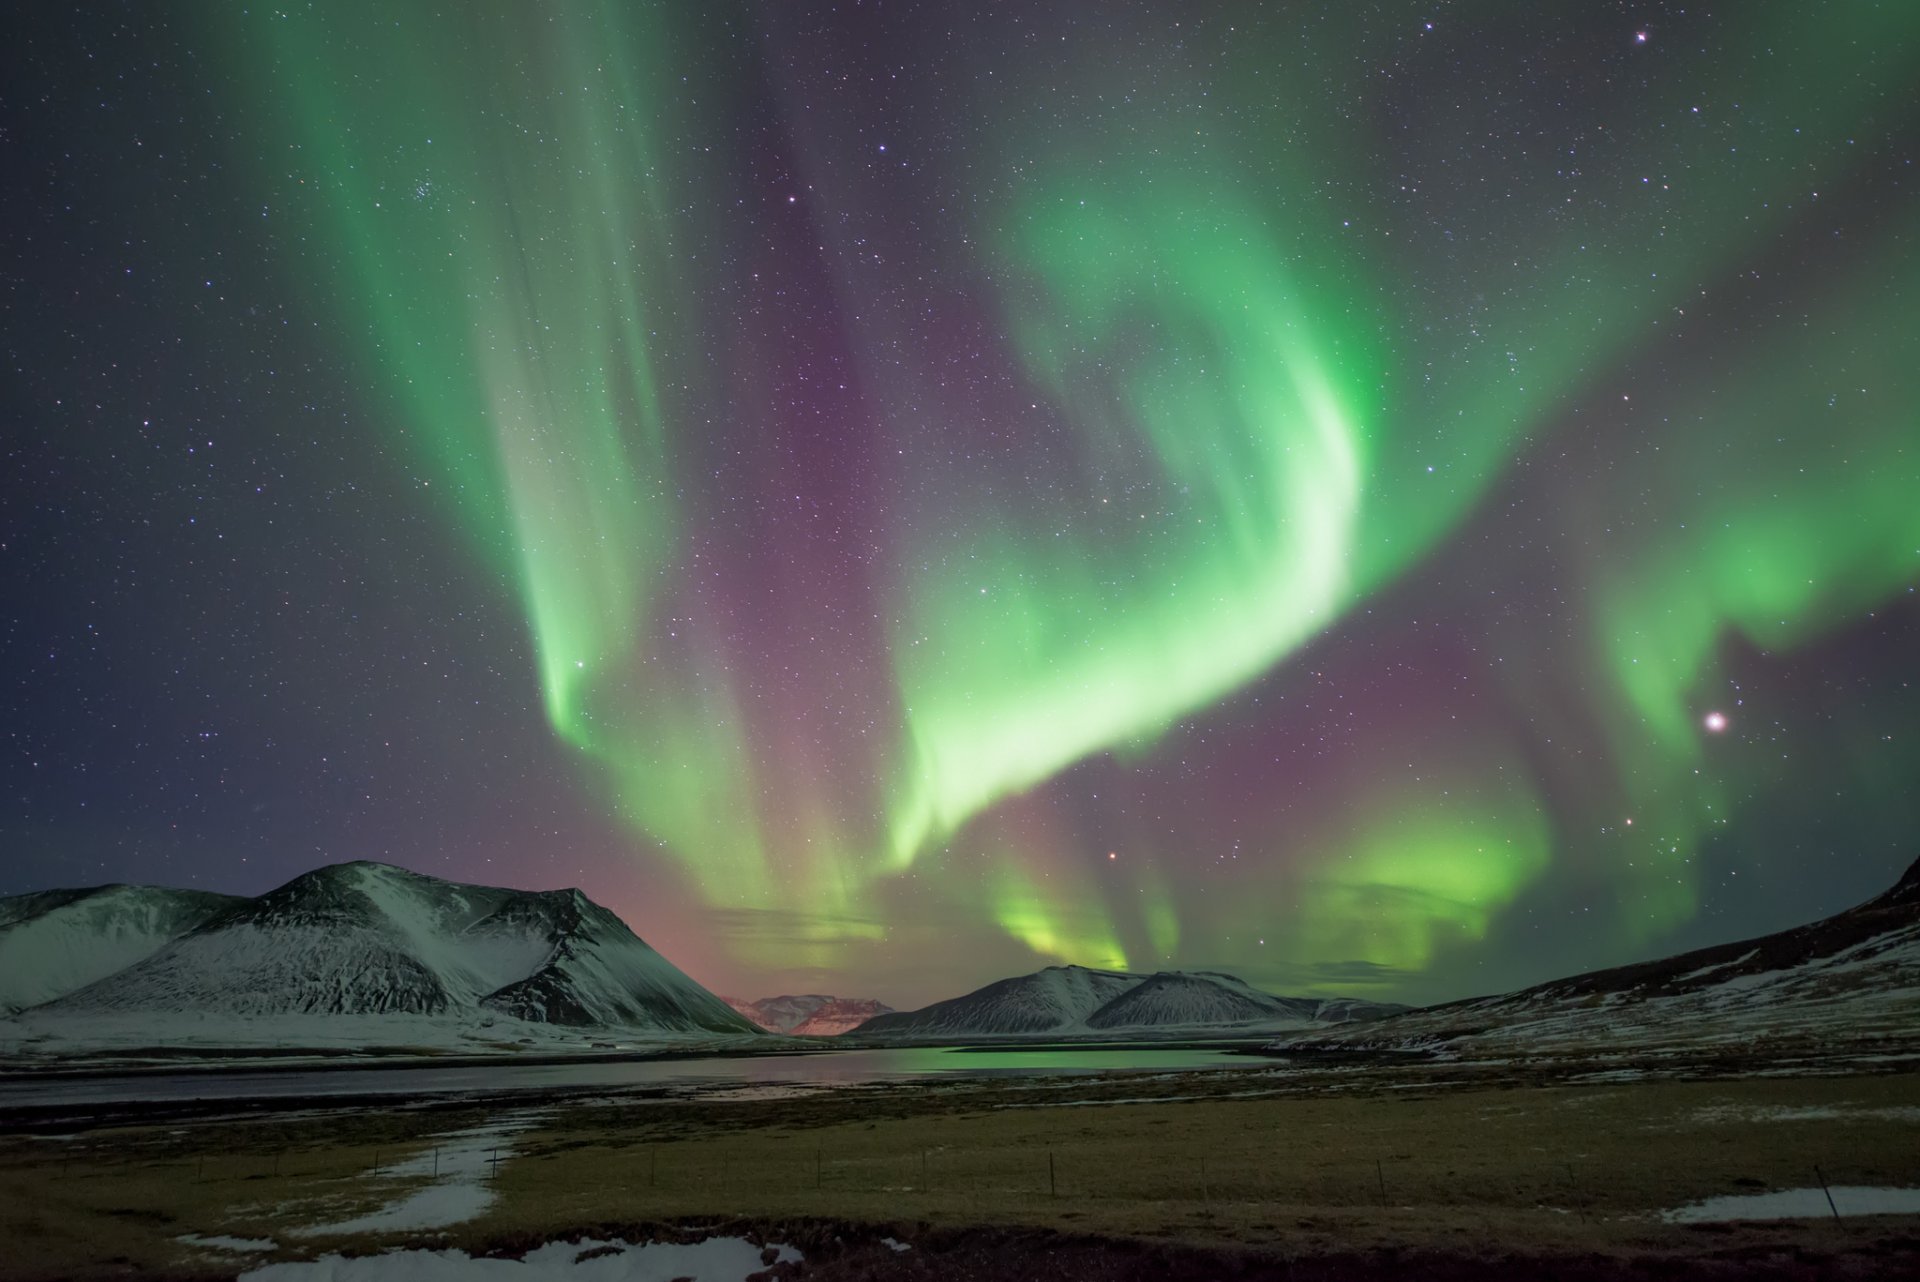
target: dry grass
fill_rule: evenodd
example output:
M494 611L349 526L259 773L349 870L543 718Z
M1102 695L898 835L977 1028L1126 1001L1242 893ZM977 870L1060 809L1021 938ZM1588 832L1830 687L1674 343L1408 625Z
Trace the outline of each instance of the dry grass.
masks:
M1063 1090L1008 1084L835 1093L781 1102L557 1106L500 1167L492 1211L436 1240L475 1249L596 1226L740 1219L768 1223L818 1219L923 1231L945 1227L1012 1226L1310 1254L1381 1247L1470 1252L1495 1241L1508 1253L1694 1254L1750 1247L1829 1251L1916 1233L1912 1217L1730 1229L1665 1226L1653 1213L1712 1195L1811 1185L1817 1165L1834 1184L1920 1185L1920 1075L1437 1090L1381 1088L1367 1097L1304 1094L1235 1099L1233 1088L1264 1080L1217 1073L1202 1088L1176 1078L1151 1088L1173 1095L1199 1088L1210 1098L1064 1107L1031 1104L1143 1088L1110 1084ZM276 1239L288 1256L375 1243L290 1239L290 1229L372 1209L401 1190L369 1173L481 1114L380 1109L316 1117L92 1132L66 1141L12 1137L0 1147L0 1274L30 1279L113 1273L219 1275L221 1259L176 1243L185 1233ZM1778 1118L1778 1110L1832 1110L1838 1115Z

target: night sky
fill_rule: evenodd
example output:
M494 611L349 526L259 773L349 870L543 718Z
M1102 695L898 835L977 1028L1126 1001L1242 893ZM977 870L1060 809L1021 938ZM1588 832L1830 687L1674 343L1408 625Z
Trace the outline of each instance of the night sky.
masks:
M1804 922L1881 890L1920 852L1920 11L1910 0L1660 3L556 4L26 5L0 40L0 290L6 366L0 443L0 893L124 879L256 893L319 864L364 857L487 884L583 887L709 987L743 996L812 989L915 1005L1049 963L1226 970L1278 991L1426 1001L1484 992Z

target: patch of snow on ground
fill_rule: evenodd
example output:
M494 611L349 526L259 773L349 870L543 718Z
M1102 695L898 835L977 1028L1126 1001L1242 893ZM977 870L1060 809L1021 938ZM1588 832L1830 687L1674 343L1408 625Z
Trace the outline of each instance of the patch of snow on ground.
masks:
M1647 1078L1649 1074L1647 1070L1638 1068L1627 1068L1595 1071L1573 1075L1569 1080L1580 1084L1593 1084L1639 1082Z
M675 1279L693 1279L697 1282L738 1282L771 1266L763 1260L763 1248L741 1238L727 1236L688 1244L663 1243L629 1244L623 1241L550 1242L527 1253L523 1260L469 1256L463 1251L406 1250L365 1257L325 1256L313 1261L270 1265L241 1275L242 1282L467 1282L472 1279L506 1282L543 1282L552 1278L569 1282L671 1282ZM803 1261L802 1252L784 1245L771 1246L776 1263Z
M1859 1122L1873 1121L1920 1122L1920 1106L1862 1107L1842 1103L1835 1105L1813 1106L1758 1106L1715 1105L1696 1110L1691 1119L1698 1124L1728 1124L1746 1122L1825 1121L1839 1120Z
M1712 964L1676 977L1674 983L1681 984L1698 980L1717 971L1743 965L1758 955L1758 949L1754 949L1731 960Z
M1860 1186L1835 1186L1831 1188L1832 1204L1830 1208L1826 1192L1819 1188L1800 1188L1757 1194L1720 1196L1661 1213L1661 1218L1670 1223L1692 1223L1830 1217L1837 1212L1841 1216L1920 1213L1920 1188L1903 1188Z
M1717 981L1702 996L1710 998L1719 994L1737 994L1795 978L1795 972L1792 968L1767 971L1731 976L1723 980Z
M884 1237L881 1243L896 1253L903 1253L912 1250L911 1245L897 1240L891 1237Z
M262 1253L277 1250L277 1243L271 1239L244 1239L221 1235L203 1236L189 1233L176 1237L175 1241L185 1245L226 1252L245 1253Z
M380 1172L385 1179L417 1179L423 1177L435 1181L372 1213L348 1220L293 1229L293 1235L304 1237L439 1228L469 1220L483 1213L495 1198L488 1181L494 1170L494 1156L511 1157L513 1135L531 1124L539 1114L527 1113L500 1118L480 1127L438 1138L427 1150Z

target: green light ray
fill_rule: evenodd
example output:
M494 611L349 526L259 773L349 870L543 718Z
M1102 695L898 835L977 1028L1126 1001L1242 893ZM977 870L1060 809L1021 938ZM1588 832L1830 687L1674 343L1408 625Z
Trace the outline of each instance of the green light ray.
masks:
M702 176L666 163L660 139L683 135L673 24L664 12L603 3L539 18L512 5L473 10L454 28L426 12L274 14L256 27L272 54L261 93L292 103L289 165L316 192L316 221L343 275L332 299L403 407L407 439L475 546L517 585L525 606L543 704L554 733L598 764L613 809L637 832L666 843L714 902L767 902L776 895L752 804L753 774L728 679L695 650L662 636L655 617L683 548L664 370L672 367L682 399L691 365L673 345L692 314L673 260L686 251L687 227L670 216Z
M993 535L963 555L982 570L917 579L909 585L908 632L895 637L896 668L914 756L893 830L893 856L902 864L996 798L1027 787L1090 752L1145 735L1235 687L1328 623L1344 602L1368 449L1354 389L1372 375L1364 331L1330 334L1313 319L1338 307L1312 305L1257 222L1222 194L1197 218L1191 200L1145 194L1092 202L1058 198L1033 205L1008 235L1009 272L1041 281L1042 301L1016 315L1015 340L1034 374L1096 451L1114 454L1120 467L1140 448L1149 456L1138 470L1149 494L1088 494L1088 507L1121 508L1091 517L1085 538ZM1016 513L988 513L987 529L1022 528Z
M1013 346L1096 466L1144 481L1157 529L1148 537L1106 518L1077 533L991 501L963 529L932 534L916 559L945 573L907 575L908 609L893 642L909 740L891 826L894 865L905 866L976 813L1096 751L1139 749L1173 721L1244 685L1434 551L1559 408L1744 256L1803 213L1796 200L1753 202L1753 193L1839 182L1855 162L1840 144L1887 77L1911 57L1920 24L1910 12L1853 10L1835 24L1783 7L1743 27L1723 81L1662 87L1627 127L1655 170L1687 182L1635 183L1564 232L1548 217L1521 254L1502 238L1466 252L1464 290L1493 299L1469 319L1479 342L1458 342L1458 315L1428 316L1419 298L1389 301L1356 253L1392 244L1358 240L1320 179L1341 169L1340 158L1296 141L1265 159L1278 187L1250 200L1242 166L1220 160L1136 119L1109 121L1094 136L1115 150L1088 165L1085 138L1050 137L1060 156L1015 204L989 251L989 274L1003 285ZM1784 48L1797 68L1853 67L1817 102L1800 103L1802 124L1776 149L1729 148L1727 130L1779 88L1749 82L1745 69L1778 61ZM1142 182L1122 187L1099 169L1124 157L1151 157ZM1291 106L1333 140L1349 132L1304 98ZM1384 339L1375 321L1399 312L1402 324Z
M1429 786L1370 797L1321 841L1328 857L1314 861L1291 911L1248 925L1264 934L1277 955L1293 963L1359 962L1403 973L1418 973L1433 964L1442 951L1483 940L1496 917L1545 871L1551 862L1552 832L1541 805L1511 766L1497 765L1456 778L1428 775Z
M1689 917L1697 905L1700 839L1731 818L1736 798L1702 718L1711 710L1729 716L1729 734L1755 734L1751 719L1721 673L1720 650L1731 637L1771 652L1800 648L1920 579L1920 402L1920 391L1904 330L1920 272L1882 270L1833 287L1826 308L1811 324L1777 328L1761 341L1755 368L1768 371L1733 390L1683 402L1670 417L1682 426L1657 484L1669 522L1659 534L1594 565L1598 603L1593 617L1604 674L1620 693L1606 721L1616 754L1639 767L1624 777L1628 809L1649 834L1625 878L1642 911L1627 919L1637 939L1652 938ZM1890 236L1878 261L1897 261L1897 242Z
M1118 970L1127 970L1128 958L1099 899L1085 878L1067 875L1051 869L1039 875L1030 872L1021 854L1008 853L1000 859L990 895L990 909L994 921L1004 932L1050 962Z

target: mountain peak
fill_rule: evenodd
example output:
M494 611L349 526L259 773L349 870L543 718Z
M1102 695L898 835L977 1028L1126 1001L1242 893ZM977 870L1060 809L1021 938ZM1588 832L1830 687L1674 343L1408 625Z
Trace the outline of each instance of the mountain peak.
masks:
M105 978L149 956L168 943L245 900L200 890L179 890L114 883L90 888L53 890L0 898L0 1015L35 1006Z
M37 995L36 1003L65 1012L149 1012L237 1017L363 1015L471 1016L481 1023L493 1012L529 1022L633 1030L750 1033L754 1028L647 945L621 919L577 890L525 891L449 881L376 861L356 860L311 870L252 900L219 898L177 929L149 931L142 949L107 970Z
M1920 905L1920 858L1916 858L1890 890L1873 902L1889 905L1915 903Z
M821 994L775 996L750 1002L734 998L723 998L734 1010L767 1031L798 1036L831 1036L848 1031L879 1015L892 1013L892 1008L872 999L839 997Z
M1237 977L1220 972L1161 971L1146 975L1063 964L991 983L968 994L914 1011L878 1016L856 1031L884 1037L959 1037L1025 1035L1060 1036L1138 1028L1204 1027L1221 1028L1258 1024L1303 1026L1326 1019L1370 1017L1370 1003L1344 1004L1336 1014L1332 1004L1319 999L1279 997L1259 991Z

